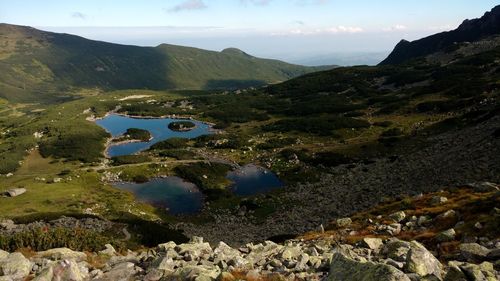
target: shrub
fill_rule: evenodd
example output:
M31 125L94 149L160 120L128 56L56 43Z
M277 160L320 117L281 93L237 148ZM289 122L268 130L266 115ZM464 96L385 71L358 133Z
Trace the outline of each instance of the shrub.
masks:
M186 146L189 141L189 139L181 138L169 138L169 139L159 142L151 146L150 150L154 150L173 149L177 149L186 147Z

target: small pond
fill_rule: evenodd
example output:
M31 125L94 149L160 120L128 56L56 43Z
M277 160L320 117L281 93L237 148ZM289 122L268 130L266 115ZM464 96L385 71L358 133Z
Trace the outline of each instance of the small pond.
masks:
M284 185L275 174L268 170L262 167L252 164L248 164L236 170L232 171L228 173L227 178L233 182L231 189L234 194L244 196L254 195L256 194L263 193L279 188L280 188Z
M211 126L201 121L191 120L188 121L195 123L196 127L189 131L174 131L168 128L168 125L173 122L182 121L182 119L162 118L137 118L115 114L110 114L104 118L96 120L96 123L110 133L114 137L118 137L122 135L130 128L137 128L149 131L152 136L152 140L145 142L132 142L117 144L111 144L106 151L108 156L111 157L135 154L148 148L155 143L174 137L187 138L193 138L211 133Z
M194 184L187 182L180 178L172 176L173 177L161 178L156 178L144 183L134 183L124 182L113 184L116 187L133 193L138 200L152 205L157 207L164 208L171 214L191 214L200 211L203 205L203 195Z

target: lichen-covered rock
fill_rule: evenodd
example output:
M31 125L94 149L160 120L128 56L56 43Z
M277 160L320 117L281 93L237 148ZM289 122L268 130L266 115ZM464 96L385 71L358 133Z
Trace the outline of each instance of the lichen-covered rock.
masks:
M32 267L32 263L20 253L11 253L0 261L0 276L4 275L5 276L9 276L15 279L22 279L29 275Z
M351 218L341 218L336 220L336 225L341 228L348 227L352 222Z
M459 245L459 247L461 255L463 258L470 262L481 262L487 259L487 255L489 254L490 250L483 246L476 243L464 243Z
M410 279L401 271L392 266L368 261L364 262L357 261L337 251L334 255L330 268L329 274L326 280L329 281L403 281L410 281Z
M368 238L363 238L362 243L362 244L370 249L377 251L383 246L383 242L382 239L378 238L372 238L366 237Z
M454 229L452 228L441 232L436 235L436 240L440 242L447 242L452 241L455 239L456 233Z
M382 253L386 255L387 257L400 262L404 262L406 259L407 254L410 249L410 243L408 242L397 239L392 239L384 245L382 249Z
M393 213L389 215L389 218L393 220L398 223L402 221L406 218L406 215L404 211L400 211Z
M87 255L85 253L71 250L72 249L64 248L55 248L45 251L39 252L36 256L53 260L74 260L78 262L83 261L87 259Z
M442 266L438 259L433 256L424 246L419 243L415 241L410 241L410 249L407 255L406 262L405 271L407 272L414 273L422 277L433 275L439 279L441 279L443 274Z

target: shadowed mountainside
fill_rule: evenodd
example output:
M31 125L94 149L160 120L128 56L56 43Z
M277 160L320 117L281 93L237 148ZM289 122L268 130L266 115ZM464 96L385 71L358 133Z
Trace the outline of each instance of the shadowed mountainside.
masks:
M237 49L230 48L220 52L210 51L194 48L163 44L156 47L143 47L122 45L90 40L78 36L41 31L30 27L0 24L0 70L3 74L0 78L0 96L9 100L26 102L59 100L62 93L69 93L81 88L97 88L105 90L120 89L151 89L155 90L174 89L232 89L240 87L258 86L283 81L303 74L321 69L290 64L276 60L262 59L251 56Z
M398 64L416 58L424 56L441 51L453 51L457 43L476 41L492 35L498 34L500 30L500 5L496 7L479 19L465 20L457 29L447 32L440 33L411 42L403 40L398 43L393 51L385 60L380 63L381 65Z

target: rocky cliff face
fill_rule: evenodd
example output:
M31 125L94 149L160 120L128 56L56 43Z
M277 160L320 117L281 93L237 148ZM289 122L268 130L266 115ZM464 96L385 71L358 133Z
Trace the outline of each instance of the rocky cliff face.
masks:
M478 19L466 20L456 29L452 31L437 34L411 42L404 40L398 43L393 51L385 60L380 63L381 65L398 64L409 60L452 48L455 44L465 42L472 42L477 41L486 37L500 34L500 6L497 6Z

